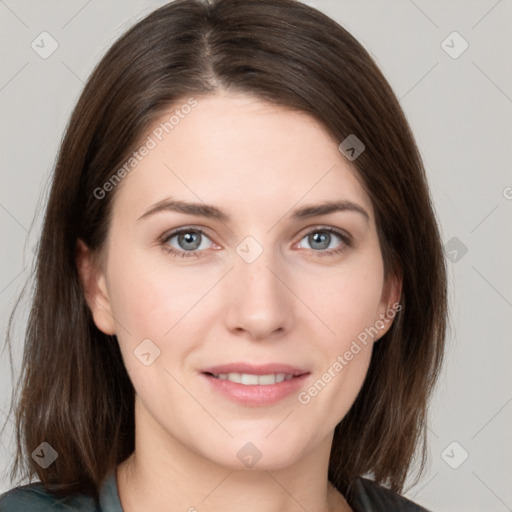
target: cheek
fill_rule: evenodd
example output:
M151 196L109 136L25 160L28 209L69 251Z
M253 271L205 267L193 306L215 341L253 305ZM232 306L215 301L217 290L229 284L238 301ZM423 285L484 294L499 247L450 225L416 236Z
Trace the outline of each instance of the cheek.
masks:
M145 375L144 381L138 383L144 387L151 387L151 380L155 375L136 358L139 348L149 346L149 351L159 355L149 367L154 368L163 367L172 371L188 352L192 351L206 328L203 320L209 315L212 304L205 296L218 277L214 276L208 277L189 266L189 270L167 264L165 251L151 264L150 260L141 253L139 258L133 249L130 257L117 261L112 260L109 273L109 292L113 312L117 325L118 339L126 367L136 387L141 372Z
M325 335L316 337L317 346L323 355L323 363L314 382L298 396L298 401L310 417L320 417L324 419L321 435L327 433L346 415L360 391L367 373L372 354L372 337L368 335L368 329L374 325L376 320L375 316L380 300L380 272L361 274L353 273L333 283L329 301L324 300L323 294L318 294L317 298L318 311L323 311L322 321L329 326L330 330L324 329Z
M325 415L328 424L333 427L346 415L362 386L370 363L373 346L371 332L378 319L378 310L381 300L383 280L383 268L379 252L375 251L365 259L353 260L353 264L345 266L328 285L330 300L323 300L323 310L325 314L325 321L335 333L329 333L321 343L327 357L319 379L306 392L301 403L308 404L310 400L319 415Z
M306 304L317 315L328 328L324 328L330 346L342 349L345 344L355 337L361 332L375 324L381 300L383 281L383 268L378 258L356 260L334 272L318 274L315 282L309 279L301 285L301 295L308 298Z
M154 390L162 387L162 380L166 380L166 374L161 371L168 366L168 361L173 355L168 353L172 347L165 345L165 341L171 339L171 335L164 336L182 315L183 297L175 291L180 288L180 283L175 280L169 281L162 276L162 272L151 266L147 260L137 258L134 251L130 257L112 263L109 275L109 292L113 314L117 324L117 336L125 367L138 394L143 397L152 397Z
M166 256L164 252L156 257L149 258L145 255L132 250L132 256L111 264L109 293L111 297L111 302L115 317L134 337L139 336L160 338L197 302L198 294L201 290L199 279L190 280L191 274L181 271L172 271L172 263L166 266Z
M112 288L111 297L112 309L116 320L121 325L120 330L125 336L128 332L135 340L141 336L148 337L155 336L160 330L158 324L159 307L163 307L162 297L152 275L144 266L132 265L130 260L124 260L112 274L111 284Z

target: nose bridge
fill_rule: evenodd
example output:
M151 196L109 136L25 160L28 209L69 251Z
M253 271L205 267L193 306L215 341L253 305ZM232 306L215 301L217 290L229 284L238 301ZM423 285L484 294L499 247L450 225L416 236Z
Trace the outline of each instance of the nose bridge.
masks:
M247 237L238 245L236 250L237 254L231 279L230 306L227 318L230 329L248 331L253 337L262 338L269 336L276 330L286 330L292 324L292 295L283 282L287 282L283 275L281 278L282 267L279 263L276 253L270 248L265 248L254 239Z

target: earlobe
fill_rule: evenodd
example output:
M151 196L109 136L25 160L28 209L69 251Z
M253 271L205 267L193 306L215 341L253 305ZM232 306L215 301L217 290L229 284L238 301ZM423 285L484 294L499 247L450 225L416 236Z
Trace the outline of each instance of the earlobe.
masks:
M76 245L76 261L77 269L87 305L91 311L96 327L106 334L112 335L116 333L116 328L109 297L104 273L99 267L90 248L79 238Z
M376 326L378 323L379 333L374 341L378 341L381 337L385 335L392 325L397 312L401 309L400 303L402 291L402 277L393 274L389 276L383 289L379 311L379 316L376 320Z
M387 310L396 310L396 306L400 303L402 292L402 276L392 275L388 279L387 288L388 286L387 295Z

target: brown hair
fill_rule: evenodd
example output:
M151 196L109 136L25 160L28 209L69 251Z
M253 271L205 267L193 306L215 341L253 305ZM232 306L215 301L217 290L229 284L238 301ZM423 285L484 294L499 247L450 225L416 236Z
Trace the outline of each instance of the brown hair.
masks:
M17 456L11 475L37 476L54 493L63 496L81 492L96 496L106 473L130 455L134 448L134 391L122 360L116 337L103 334L93 322L77 272L75 250L78 237L99 254L108 232L114 191L99 201L93 192L104 185L129 156L154 121L165 113L169 106L190 95L205 95L221 89L248 93L274 104L309 114L321 122L339 143L353 133L365 144L365 151L351 164L372 201L386 273L402 276L401 310L390 329L374 347L367 378L351 409L336 427L327 477L343 494L353 478L367 474L396 491L401 491L418 445L421 453L420 475L426 460L426 416L430 397L442 363L447 317L445 259L421 157L397 98L366 50L340 25L322 13L295 0L177 0L157 9L127 31L107 52L89 78L70 119L58 154L36 262L34 295L27 327L21 375L13 404L17 428ZM35 463L29 455L44 440L59 453L57 460L45 470Z

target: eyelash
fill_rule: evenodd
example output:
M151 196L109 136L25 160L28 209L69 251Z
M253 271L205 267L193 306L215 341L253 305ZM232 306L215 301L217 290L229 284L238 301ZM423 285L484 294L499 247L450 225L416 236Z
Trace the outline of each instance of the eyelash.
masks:
M186 251L175 249L166 243L171 239L183 233L193 232L209 238L203 230L199 228L185 227L176 230L164 236L161 240L162 248L173 257L178 258L199 257L202 250ZM339 230L331 227L317 227L306 233L301 239L301 240L311 234L321 232L325 232L336 235L340 238L342 242L340 247L336 249L324 250L317 250L311 249L316 257L335 256L344 252L347 248L352 246L352 240L350 236Z

